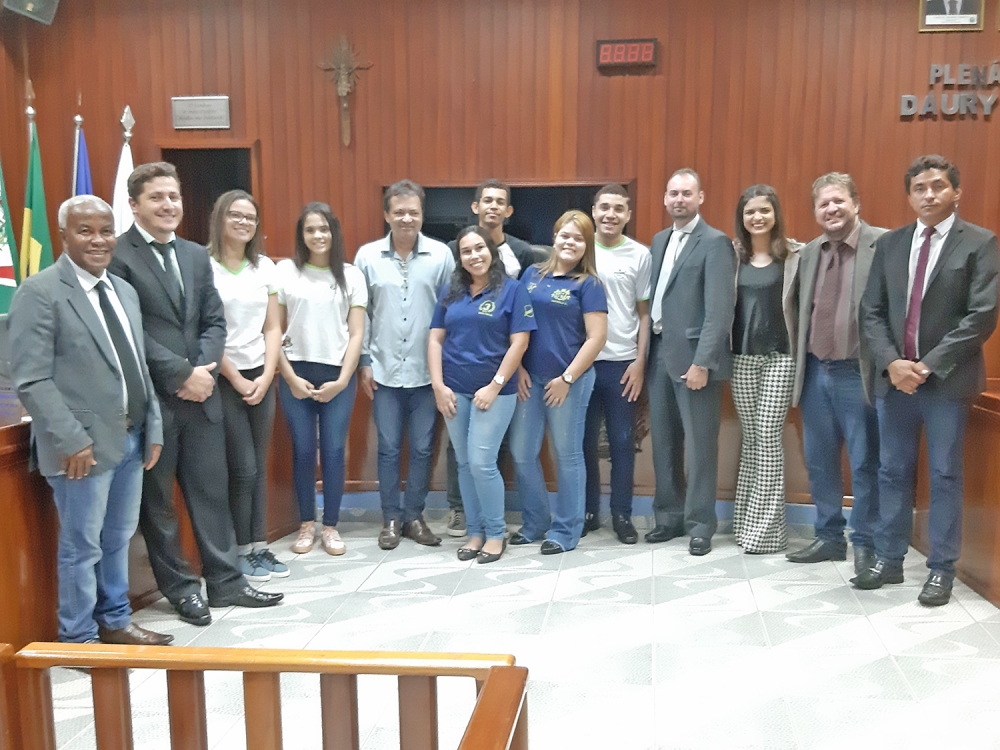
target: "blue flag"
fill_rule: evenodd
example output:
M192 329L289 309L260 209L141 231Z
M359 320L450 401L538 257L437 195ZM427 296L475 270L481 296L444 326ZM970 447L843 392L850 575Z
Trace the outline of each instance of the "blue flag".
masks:
M73 195L86 195L93 194L93 187L88 153L84 134L82 126L77 132L76 162L74 166L75 183L73 190Z

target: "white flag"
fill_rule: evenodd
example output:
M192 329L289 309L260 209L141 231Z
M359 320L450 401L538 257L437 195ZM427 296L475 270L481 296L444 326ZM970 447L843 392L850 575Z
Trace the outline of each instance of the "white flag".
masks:
M116 236L123 234L134 224L134 217L129 202L127 183L129 177L134 169L133 160L130 144L126 141L123 145L114 185L112 205L114 215Z

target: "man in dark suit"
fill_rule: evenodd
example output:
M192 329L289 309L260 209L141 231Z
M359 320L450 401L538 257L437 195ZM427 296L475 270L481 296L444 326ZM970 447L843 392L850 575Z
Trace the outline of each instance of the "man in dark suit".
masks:
M221 400L214 384L226 339L226 321L205 248L177 237L174 233L183 215L179 180L174 166L163 162L139 165L129 177L128 188L135 224L118 239L118 249L109 270L132 284L141 303L149 369L164 413L164 448L158 465L145 477L140 522L157 585L184 621L206 626L212 618L201 594L201 585L182 555L177 520L173 504L175 475L183 493L199 550L210 606L268 607L277 604L283 595L258 591L249 585L237 567L235 535L228 505L228 492Z
M979 0L927 0L925 8L925 16L942 15L978 15L980 3Z
M164 441L160 410L146 363L139 302L133 287L105 273L115 248L112 207L92 195L80 195L63 203L57 216L64 251L54 265L26 279L15 296L10 311L11 369L20 400L32 417L33 460L51 487L60 523L57 566L59 639L64 642L99 642L138 645L167 645L174 637L151 632L132 623L128 587L128 549L138 522L143 472L155 467Z
M871 393L871 357L867 343L860 334L859 313L877 238L887 230L872 227L860 219L860 202L856 186L850 175L834 172L819 177L812 186L815 219L824 233L802 248L795 285L796 337L793 348L797 364L791 404L801 406L804 450L812 500L816 507L815 541L785 556L794 563L808 563L846 559L842 455L846 444L852 479L851 539L855 571L859 573L874 564L873 531L878 509L878 424Z
M727 236L706 224L698 214L704 199L699 176L691 168L675 171L667 184L664 202L674 224L653 237L652 249L652 288L650 352L647 360L653 457L656 485L653 507L656 525L644 538L649 543L663 542L688 533L690 554L703 555L711 551L711 538L717 528L716 499L718 436L720 426L722 382L731 376L732 360L730 341L735 301L736 254Z
M875 391L880 433L880 511L875 533L876 564L851 580L858 589L871 589L903 581L903 561L911 538L915 477L921 425L925 433L930 471L929 552L927 563L930 573L917 599L923 604L934 607L948 603L961 546L964 436L970 403L987 387L983 345L996 327L1000 254L995 234L960 219L956 213L961 195L959 169L941 156L933 155L918 157L905 174L905 184L917 221L880 237L862 302L863 332L870 344L876 374Z

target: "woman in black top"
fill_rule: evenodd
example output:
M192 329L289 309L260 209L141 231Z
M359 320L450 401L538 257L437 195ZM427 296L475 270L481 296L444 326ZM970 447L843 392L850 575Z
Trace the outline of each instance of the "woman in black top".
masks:
M736 543L749 553L769 553L783 550L787 543L782 435L794 381L794 361L790 344L795 341L791 295L798 259L798 245L785 238L783 216L776 192L769 185L754 185L744 192L737 205L735 246L739 255L736 285L736 307L732 336L734 367L731 385L734 402L741 424L743 437L734 511L734 530Z

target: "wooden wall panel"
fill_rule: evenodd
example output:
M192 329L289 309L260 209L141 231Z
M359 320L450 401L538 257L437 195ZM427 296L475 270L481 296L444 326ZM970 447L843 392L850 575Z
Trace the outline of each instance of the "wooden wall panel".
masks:
M28 72L34 82L51 223L69 189L76 96L81 97L96 192L109 196L121 142L119 118L126 102L137 118L133 149L137 162L157 159L163 146L260 144L262 230L272 256L290 255L297 212L307 200L327 200L341 216L349 251L382 233L380 187L405 176L429 185L473 184L489 176L532 182L634 180L635 184L636 238L646 243L665 224L661 198L666 178L677 167L692 166L704 177L706 220L731 233L735 201L744 186L770 181L783 198L791 235L806 241L816 233L808 190L814 176L833 169L852 172L859 184L866 220L891 227L911 220L901 182L904 168L917 153L941 150L963 167L963 216L984 226L1000 227L1000 183L991 178L1000 152L1000 125L982 117L900 121L899 95L925 93L930 63L991 63L999 40L996 2L987 3L984 32L918 34L915 0L708 0L668 3L649 0L378 0L80 0L62 4L51 28L6 15L0 17L0 96L0 150L16 222L19 227L26 161L23 85ZM339 143L339 101L329 76L318 67L344 32L363 61L370 62L350 100L353 142L346 148ZM602 75L594 67L596 38L658 37L662 55L657 69L644 75ZM170 118L171 95L229 94L233 128L228 131L173 131ZM362 397L354 417L350 447L352 481L374 479L374 446L369 405ZM1000 342L989 343L991 375L1000 376ZM22 58L22 40L29 50L27 71Z

